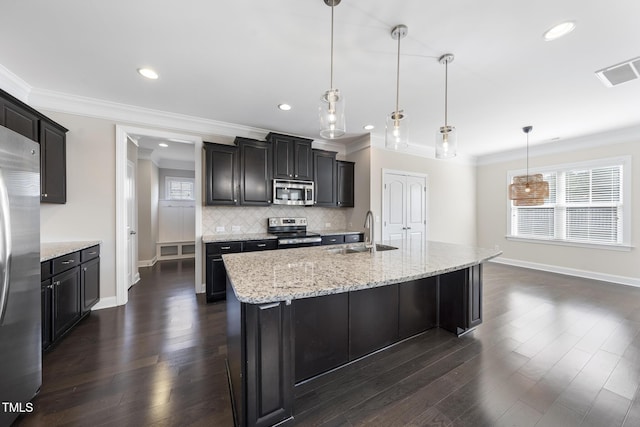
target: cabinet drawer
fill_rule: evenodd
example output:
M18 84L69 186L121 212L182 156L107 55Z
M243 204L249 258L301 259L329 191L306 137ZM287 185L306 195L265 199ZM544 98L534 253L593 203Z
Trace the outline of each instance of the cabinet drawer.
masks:
M87 248L81 251L81 262L85 262L100 256L100 246L96 245L89 248Z
M362 238L364 237L363 233L358 233L360 234L348 234L344 236L345 243L352 243L361 242L365 239Z
M46 260L48 261L41 262L41 280L44 281L49 278L50 278L52 274L51 265L51 260Z
M268 240L246 241L244 244L243 252L259 251L264 250L273 250L277 249L277 239L270 239Z
M242 251L242 242L219 242L215 243L206 243L206 255L218 255L230 253L236 253Z
M57 274L79 265L80 261L80 252L75 252L56 258L52 260L52 274Z
M345 240L344 235L327 235L321 237L322 241L321 244L324 245L340 244L345 242Z

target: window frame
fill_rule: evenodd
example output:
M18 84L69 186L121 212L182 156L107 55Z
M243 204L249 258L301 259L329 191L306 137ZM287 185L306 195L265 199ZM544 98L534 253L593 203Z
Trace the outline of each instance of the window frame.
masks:
M170 176L165 176L165 190L164 192L165 200L176 201L195 201L195 194L196 190L195 183L195 178ZM183 183L186 182L191 184L193 190L191 199L177 198L172 198L170 194L170 182L179 182Z
M512 233L513 218L512 211L514 207L512 201L507 198L507 232L505 236L507 240L525 242L589 248L597 248L624 251L631 251L632 224L631 220L632 194L631 188L632 182L632 165L631 156L620 156L572 163L565 163L529 169L529 174L540 173L556 173L556 200L554 204L543 205L554 209L554 217L557 221L560 211L566 211L568 205L564 199L564 186L559 184L562 174L573 170L590 169L622 165L622 190L621 194L622 206L622 243L596 242L590 242L571 240L564 238L548 237L520 236ZM509 170L506 175L507 186L511 183L514 176L527 174L525 169ZM566 236L566 225L555 223L556 231L554 235L558 234L557 227L565 227L561 234Z

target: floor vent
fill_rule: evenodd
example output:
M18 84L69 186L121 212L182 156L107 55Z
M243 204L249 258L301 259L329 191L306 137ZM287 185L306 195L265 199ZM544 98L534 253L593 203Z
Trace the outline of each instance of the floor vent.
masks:
M596 74L601 81L608 87L616 86L626 82L640 78L640 57L639 57L596 71Z

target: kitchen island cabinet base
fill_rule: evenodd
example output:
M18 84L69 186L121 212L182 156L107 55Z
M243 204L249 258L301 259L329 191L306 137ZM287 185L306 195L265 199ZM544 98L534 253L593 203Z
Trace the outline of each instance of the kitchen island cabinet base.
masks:
M434 327L441 327L460 336L470 331L481 323L482 273L480 264L452 272L392 285L304 299L260 304L243 303L237 299L231 283L227 283L227 366L235 419L238 426L257 426L288 425L294 418L294 389L296 384L311 381L318 376L389 347ZM334 359L325 360L330 353Z

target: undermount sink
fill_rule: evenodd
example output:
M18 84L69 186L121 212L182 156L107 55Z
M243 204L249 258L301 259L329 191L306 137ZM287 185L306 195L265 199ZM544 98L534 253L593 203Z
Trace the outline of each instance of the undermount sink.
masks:
M336 254L349 254L356 253L371 252L371 248L363 245L359 246L346 247L338 248L334 248L326 249L326 251ZM397 247L390 246L382 244L376 244L375 251L379 252L398 249Z

